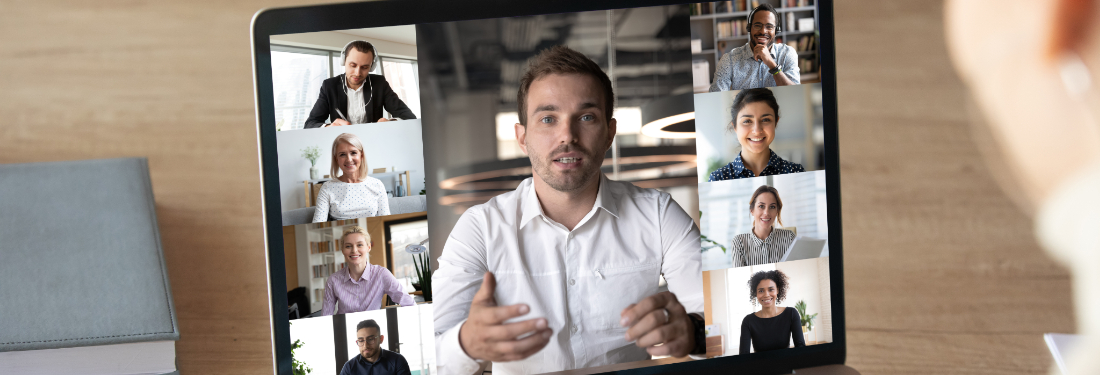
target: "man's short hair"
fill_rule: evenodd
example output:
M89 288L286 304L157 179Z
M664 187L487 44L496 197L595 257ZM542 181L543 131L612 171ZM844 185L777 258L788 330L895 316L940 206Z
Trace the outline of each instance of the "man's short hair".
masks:
M343 51L341 64L346 64L346 58L350 52L353 48L358 51L362 53L368 53L368 52L372 54L372 64L374 58L378 56L374 47L371 43L361 40L357 40L351 42L346 45Z
M754 16L760 12L758 11L766 10L773 14L777 22L776 26L777 28L781 25L778 25L781 19L776 9L769 4L765 3L760 5L753 9L748 18L747 21L746 29L750 31L754 22ZM779 32L779 29L775 30Z
M614 95L610 79L596 63L584 55L563 45L557 45L544 50L534 57L520 81L520 86L517 97L519 122L523 125L527 125L526 100L531 84L538 79L553 74L578 74L591 76L598 80L604 93L606 118L611 119L614 106Z
M372 319L368 319L362 321L357 324L356 331L366 328L374 328L380 332L378 333L381 333L380 326Z

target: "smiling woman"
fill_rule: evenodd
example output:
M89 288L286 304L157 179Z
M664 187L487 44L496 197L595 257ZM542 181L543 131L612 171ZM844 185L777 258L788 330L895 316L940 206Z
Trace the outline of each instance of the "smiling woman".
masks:
M750 294L750 300L760 305L761 309L751 314L746 315L742 322L739 349L739 354L750 354L750 342L753 352L788 348L792 340L794 347L802 347L806 345L801 325L801 318L797 311L792 308L778 306L786 297L789 284L789 279L784 273L778 270L756 272L748 282Z
M334 140L332 148L331 173L335 178L323 184L317 195L316 209L313 218L314 223L333 220L390 215L390 209L385 186L380 180L367 176L367 164L362 143L356 135L344 132Z
M410 306L415 305L414 299L404 292L402 284L384 267L367 263L371 247L371 237L363 227L355 225L345 229L338 245L345 259L344 268L328 277L325 287L322 315L342 314L379 309L384 295L390 296L394 301L402 306Z
M778 262L795 238L795 233L790 230L778 228L782 223L781 215L783 204L777 189L768 185L763 185L756 189L750 201L750 213L752 217L752 232L740 234L735 237L732 244L733 267L737 267Z
M729 126L729 130L736 133L738 142L742 149L733 161L710 174L709 181L715 181L790 173L805 172L804 168L801 164L789 162L778 156L770 147L775 138L776 128L780 117L779 106L775 96L770 89L760 88L740 91L734 99L731 109L732 121Z

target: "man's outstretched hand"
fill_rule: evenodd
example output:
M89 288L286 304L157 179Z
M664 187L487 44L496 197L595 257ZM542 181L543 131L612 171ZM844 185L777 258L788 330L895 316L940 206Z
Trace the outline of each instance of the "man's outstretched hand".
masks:
M482 285L472 300L468 317L459 330L459 340L463 349L470 358L499 362L521 360L536 353L548 344L552 332L545 317L504 324L506 320L527 314L530 309L525 303L507 306L497 306L494 296L496 283L494 275L490 272L486 272Z
M620 324L624 327L630 327L626 332L626 341L635 341L635 345L646 349L650 355L659 356L667 355L675 357L683 357L691 353L695 346L694 325L685 309L678 301L675 295L667 291L647 297L636 304L632 304L622 311Z

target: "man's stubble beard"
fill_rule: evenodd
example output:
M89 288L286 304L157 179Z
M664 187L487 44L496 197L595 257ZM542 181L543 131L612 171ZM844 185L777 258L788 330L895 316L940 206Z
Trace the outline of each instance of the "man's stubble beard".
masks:
M528 151L531 160L534 173L538 175L541 180L555 190L563 192L575 191L584 187L594 178L598 176L600 167L602 163L602 157L598 157L591 152L578 146L567 145L558 148L548 153L551 155L574 151L582 153L585 165L578 173L562 174L555 175L552 166L553 160L532 150Z

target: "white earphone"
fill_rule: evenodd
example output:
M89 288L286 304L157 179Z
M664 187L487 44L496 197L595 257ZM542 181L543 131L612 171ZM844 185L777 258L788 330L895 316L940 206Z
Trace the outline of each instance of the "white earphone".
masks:
M341 51L341 67L346 65L346 56L352 43L361 42L366 43L370 48L372 55L371 70L378 65L375 65L381 62L376 47L372 44L368 42L360 40L354 40L347 43ZM373 97L373 90L368 71L368 76L366 80L368 84L369 99L363 104L368 106ZM346 87L346 74L344 80L344 86Z

